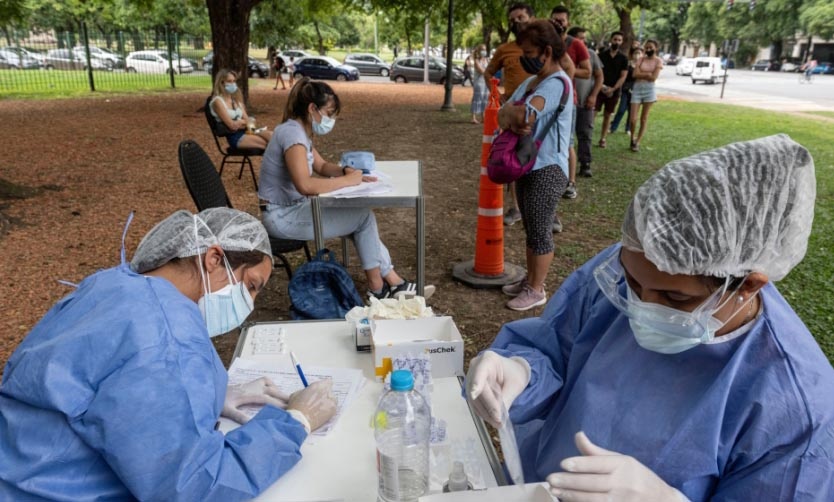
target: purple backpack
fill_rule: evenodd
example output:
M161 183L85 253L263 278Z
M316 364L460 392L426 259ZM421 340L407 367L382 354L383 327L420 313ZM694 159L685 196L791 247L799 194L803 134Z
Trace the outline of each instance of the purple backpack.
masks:
M559 105L550 121L541 128L535 137L531 135L520 136L509 129L502 131L494 137L490 150L487 166L487 175L492 182L499 184L512 183L529 172L534 166L537 154L541 144L541 138L556 124L558 137L557 144L560 152L561 144L561 133L557 121L567 102L570 97L570 89L567 79L560 75L554 76L563 82L563 91ZM527 92L522 100L514 101L513 105L521 105L525 103L528 96L532 92Z

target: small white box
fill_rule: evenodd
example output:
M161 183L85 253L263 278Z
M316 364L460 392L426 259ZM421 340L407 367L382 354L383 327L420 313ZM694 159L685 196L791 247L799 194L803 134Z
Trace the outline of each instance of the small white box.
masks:
M355 334L355 343L357 351L370 351L372 347L371 334L371 326L367 318L362 319L354 322Z
M399 355L418 354L428 354L431 360L432 376L436 378L459 376L463 376L463 339L452 318L448 316L441 316L406 320L373 320L371 333L376 379L381 382L391 370L393 359Z

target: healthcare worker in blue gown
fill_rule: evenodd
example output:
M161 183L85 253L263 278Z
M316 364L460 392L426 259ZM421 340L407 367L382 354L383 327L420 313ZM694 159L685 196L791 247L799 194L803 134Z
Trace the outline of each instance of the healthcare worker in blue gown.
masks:
M122 247L122 265L90 275L73 292L57 303L23 340L6 365L0 390L0 501L57 500L138 500L229 501L253 498L300 460L300 447L310 431L325 423L336 411L331 386L318 382L289 397L265 379L227 388L227 374L209 338L237 327L252 310L254 300L269 278L272 267L268 236L260 221L244 212L218 207L194 215L180 210L155 226L141 242L129 266ZM247 418L239 407L244 404L268 404L249 422L224 436L214 428L219 414L244 422Z
M815 194L814 165L807 150L783 134L731 145L667 164L640 187L627 210L622 229L622 242L605 250L572 274L562 285L541 316L505 324L490 349L471 362L467 377L467 392L478 414L495 425L501 421L501 407L507 408L516 431L526 482L546 481L561 501L834 501L834 370L809 332L772 283L786 276L804 257L812 224Z

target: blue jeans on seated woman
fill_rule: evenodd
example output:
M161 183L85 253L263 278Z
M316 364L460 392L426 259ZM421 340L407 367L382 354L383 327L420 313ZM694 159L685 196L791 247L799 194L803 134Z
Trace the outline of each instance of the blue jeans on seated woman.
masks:
M392 271L393 267L388 250L379 238L377 223L373 212L367 208L332 208L324 207L322 211L322 230L324 239L346 236L352 237L364 271L378 267L383 278ZM268 204L262 215L262 221L269 235L280 238L306 241L314 239L314 232L310 199L288 206Z

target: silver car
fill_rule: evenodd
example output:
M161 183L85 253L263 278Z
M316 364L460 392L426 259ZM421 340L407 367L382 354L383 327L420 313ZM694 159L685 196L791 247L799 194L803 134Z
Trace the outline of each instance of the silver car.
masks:
M55 69L68 70L87 70L86 60L71 50L67 49L54 49L48 51L44 60L44 65L47 70ZM106 65L99 59L91 58L91 66L93 70L107 70Z
M413 56L399 59L392 65L390 73L390 79L399 83L403 83L412 81L417 82L423 82L424 62L424 56ZM446 76L446 66L445 61L435 57L429 57L429 81L433 83L445 84ZM463 82L463 73L458 67L453 67L452 72L452 84L459 84Z
M376 55L367 53L348 53L344 60L344 64L352 66L358 69L362 74L377 75L385 77L389 76L391 66Z
M0 49L0 68L7 69L39 69L41 66L39 61L25 54L21 54L15 51L6 49Z

